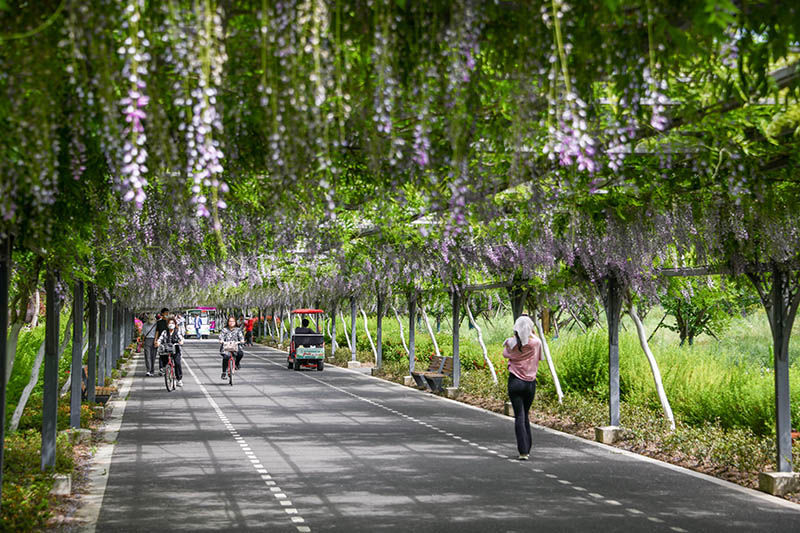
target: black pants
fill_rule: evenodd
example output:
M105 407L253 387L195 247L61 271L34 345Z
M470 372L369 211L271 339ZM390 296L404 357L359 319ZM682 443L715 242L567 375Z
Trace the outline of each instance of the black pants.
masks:
M529 411L535 395L536 384L536 380L528 382L521 379L512 373L509 373L508 386L508 394L513 407L515 419L515 429L518 451L521 454L529 454L532 445L532 441L529 418Z
M252 345L253 336L253 332L251 331L247 331L245 334L245 340L247 345Z
M181 362L182 358L181 354L180 347L176 346L176 350L174 354L172 354L173 362L175 369L176 380L182 380L182 367ZM168 353L160 353L160 367L162 368L166 367L168 360Z
M222 372L227 372L228 368L228 363L232 352L220 352L223 358L222 363ZM239 364L243 356L243 352L240 347L239 349L235 354L235 358L234 360L237 366Z
M145 340L144 351L146 367L147 372L154 373L155 371L154 364L155 366L155 356L157 350L154 345L155 338L146 338Z

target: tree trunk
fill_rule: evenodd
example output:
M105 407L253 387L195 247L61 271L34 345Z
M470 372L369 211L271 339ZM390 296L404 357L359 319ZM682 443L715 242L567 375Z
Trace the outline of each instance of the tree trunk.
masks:
M673 413L664 389L659 367L650 349L643 324L633 304L629 304L628 312L635 324L640 344L649 362L657 393L665 416L669 422L672 430L676 428Z
M468 318L470 322L475 329L477 333L479 343L482 349L484 360L489 368L494 384L498 384L498 380L496 371L492 362L488 356L487 348L484 342L481 329L475 320L471 311L469 298L466 299L465 305Z
M77 281L74 286L73 309L73 345L70 377L71 383L70 414L70 428L80 428L82 366L83 354L85 354L83 340L84 290L84 285L83 281ZM88 343L86 346L88 350Z
M401 340L403 347L407 354L410 354L409 349L406 343L401 319L394 305L391 306L399 326Z
M421 305L420 307L422 315L426 325L427 330L431 338L435 351L435 356L441 357L441 355L435 335L431 327L429 319L426 312L425 305Z
M348 348L352 353L352 348L351 344L350 337L347 330L346 321L344 317L342 312L340 311L339 313L345 338L347 343Z
M378 356L377 351L369 330L367 316L363 309L359 305L359 309L364 321L364 325L365 331L371 347L375 360L376 366L378 362Z
M559 403L563 403L563 394L554 364L552 359L547 341L540 321L536 320L534 323L541 341L544 355L549 367L551 375L556 391Z
M5 385L7 385L13 370L18 342L21 331L24 325L22 321L11 324L10 326L6 344L6 353L7 355L5 367Z

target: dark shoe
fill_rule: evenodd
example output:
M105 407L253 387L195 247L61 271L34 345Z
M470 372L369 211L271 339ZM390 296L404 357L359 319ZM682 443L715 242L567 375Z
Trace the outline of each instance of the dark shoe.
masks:
M226 380L227 378L227 372L222 372L221 377L222 380Z
M160 369L159 372L159 376L161 376L165 375L165 373L164 369Z
M241 363L236 363L236 370L239 370L241 365L239 364Z

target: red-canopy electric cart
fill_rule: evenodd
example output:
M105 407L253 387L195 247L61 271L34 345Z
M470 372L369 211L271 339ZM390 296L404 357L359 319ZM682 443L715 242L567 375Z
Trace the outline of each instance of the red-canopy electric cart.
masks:
M324 337L320 330L325 311L318 309L296 309L291 312L289 325L291 333L290 350L287 359L287 364L289 369L299 370L303 367L312 368L322 371L324 367L325 350ZM300 319L307 317L310 323L307 331L298 331L294 327L300 323L295 320L296 315Z

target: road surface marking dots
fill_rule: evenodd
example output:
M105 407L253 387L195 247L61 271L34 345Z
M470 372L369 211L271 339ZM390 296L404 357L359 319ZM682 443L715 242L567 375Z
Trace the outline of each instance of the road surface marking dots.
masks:
M685 529L678 527L671 527L670 529L673 531L681 533L687 533L689 532Z
M375 401L358 395L340 387L331 384L314 377L303 374L305 377L325 386L333 389L359 400L370 404L422 426L443 434L460 442L477 448L493 455L502 455L501 453L487 448L455 434L413 417ZM588 495L610 505L621 506L621 502L614 500L607 499L602 495L597 493L587 492ZM555 474L545 474L545 476L551 479L556 479L559 483L570 486L577 491L586 492L585 488L572 485L568 480L560 480ZM284 366L268 359L251 352L247 352L258 358L278 366ZM632 514L637 515L644 514L637 510L630 508L626 510ZM658 523L663 523L663 520L653 517L648 517L648 520ZM532 471L538 473L544 473L543 469L531 468ZM515 463L519 461L515 458L507 458L510 462ZM678 528L670 528L675 531L685 531Z
M665 522L661 519L656 517L647 517L648 520L653 522L656 523L661 523Z
M234 440L239 443L248 459L250 460L255 470L265 479L272 479L268 475L268 471L263 465L255 456L245 439L240 436L229 421L227 417L190 366L184 363L209 403L225 426L228 430ZM292 503L287 496L276 484L274 481L265 481L269 485L276 485L270 488L270 492L282 507L291 507L291 509L283 509L288 514L298 514L298 516L291 516L292 523L305 523L305 520L300 516L297 509L292 507ZM312 530L307 526L298 527L298 531L309 532Z

